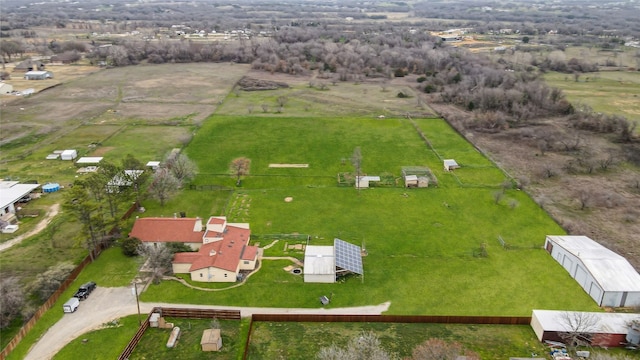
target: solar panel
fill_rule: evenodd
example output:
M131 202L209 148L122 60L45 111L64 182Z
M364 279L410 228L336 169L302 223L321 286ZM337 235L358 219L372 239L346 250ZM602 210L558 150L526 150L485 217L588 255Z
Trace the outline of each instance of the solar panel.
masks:
M363 274L363 267L362 262L361 249L359 246L351 244L335 237L334 242L335 256L336 266L349 271L359 274Z

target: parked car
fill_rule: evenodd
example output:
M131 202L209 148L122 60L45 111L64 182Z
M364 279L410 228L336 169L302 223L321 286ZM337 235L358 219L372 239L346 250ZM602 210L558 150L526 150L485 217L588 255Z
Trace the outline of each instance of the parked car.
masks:
M63 312L68 313L72 313L76 311L79 306L79 299L75 297L73 297L63 304Z
M91 281L80 286L78 290L73 296L74 298L78 298L80 300L85 300L96 287L96 283L92 281Z

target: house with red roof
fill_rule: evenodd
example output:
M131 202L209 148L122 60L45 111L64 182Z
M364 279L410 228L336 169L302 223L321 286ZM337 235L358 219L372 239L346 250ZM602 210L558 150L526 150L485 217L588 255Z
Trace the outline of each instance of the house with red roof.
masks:
M156 244L170 242L181 242L198 251L175 253L172 266L174 273L189 273L193 281L210 282L236 282L241 271L250 271L256 268L258 256L258 247L249 245L250 235L249 223L228 223L225 216L211 217L204 225L201 218L145 218L137 219L129 235L146 243Z

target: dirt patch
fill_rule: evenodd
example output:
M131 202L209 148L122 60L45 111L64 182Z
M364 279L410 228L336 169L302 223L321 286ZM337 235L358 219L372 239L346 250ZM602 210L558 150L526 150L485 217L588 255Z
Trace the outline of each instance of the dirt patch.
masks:
M103 156L108 152L114 149L115 149L115 147L107 146L102 146L104 147L99 147L94 150L92 154L92 156Z

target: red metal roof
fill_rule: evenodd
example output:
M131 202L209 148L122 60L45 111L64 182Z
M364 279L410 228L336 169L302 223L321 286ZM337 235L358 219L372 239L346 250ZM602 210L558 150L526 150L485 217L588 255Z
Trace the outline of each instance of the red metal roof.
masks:
M257 252L257 248L252 246L247 246L250 236L250 230L242 228L227 225L223 240L203 245L197 253L201 255L191 266L190 271L198 270L209 267L214 267L234 272L237 270L239 262L244 259L254 259ZM246 258L242 255L248 251L254 253L254 257L250 258ZM212 256L212 250L216 252Z
M172 242L195 243L201 243L205 231L194 231L196 223L202 220L195 218L163 218L151 217L149 218L141 218L137 219L129 235L131 237L136 238L144 242Z

